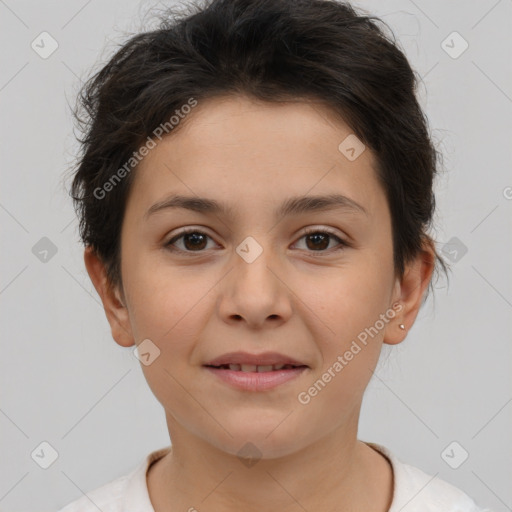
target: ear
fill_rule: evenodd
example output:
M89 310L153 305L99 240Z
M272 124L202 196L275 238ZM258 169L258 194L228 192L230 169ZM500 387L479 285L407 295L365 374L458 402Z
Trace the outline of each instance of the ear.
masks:
M423 249L414 260L406 266L403 278L395 283L395 287L392 304L395 305L394 309L396 314L392 322L388 325L382 342L391 345L397 344L403 341L414 323L422 303L425 291L430 283L435 264L435 248L432 239L427 239L423 245ZM405 329L399 327L400 323L404 325Z
M135 344L131 329L128 310L125 304L125 299L121 295L117 287L114 290L108 282L106 271L104 264L91 247L87 246L84 253L84 260L87 271L94 286L102 301L106 316L111 328L112 335L115 341L120 345L124 347L128 347Z

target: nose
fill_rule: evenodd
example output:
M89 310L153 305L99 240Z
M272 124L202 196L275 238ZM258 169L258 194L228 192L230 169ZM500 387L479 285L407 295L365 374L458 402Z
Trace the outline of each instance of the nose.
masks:
M237 247L232 259L232 269L220 285L219 313L225 322L232 323L245 321L249 328L256 329L264 327L266 322L276 326L288 321L292 313L292 298L293 294L286 282L284 271L270 249L265 248L254 239L247 239Z

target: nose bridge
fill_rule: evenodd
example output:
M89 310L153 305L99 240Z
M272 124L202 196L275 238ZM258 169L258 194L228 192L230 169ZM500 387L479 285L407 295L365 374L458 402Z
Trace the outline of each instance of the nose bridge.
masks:
M236 280L248 281L254 287L260 289L262 285L267 286L275 280L274 271L269 270L276 265L277 258L272 248L271 237L268 233L260 232L262 233L247 236L235 249L236 257L234 259Z

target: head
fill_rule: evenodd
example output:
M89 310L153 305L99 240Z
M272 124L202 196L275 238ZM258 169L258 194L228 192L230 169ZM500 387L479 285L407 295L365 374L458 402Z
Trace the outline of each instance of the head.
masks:
M356 13L348 4L322 0L214 0L188 14L163 14L160 29L133 36L85 86L80 99L86 115L80 160L72 185L88 273L102 299L115 342L130 349L147 339L156 358L142 368L153 392L164 407L171 436L190 435L234 455L248 442L255 444L267 459L289 454L341 430L355 436L362 398L384 344L394 345L404 340L426 298L438 265L447 270L429 233L435 208L434 187L438 156L428 132L427 122L415 96L417 78L401 50L379 27L376 19ZM220 381L204 366L217 357L233 351L256 353L271 351L293 357L307 368L295 379L265 392L239 391ZM294 412L283 423L284 412Z

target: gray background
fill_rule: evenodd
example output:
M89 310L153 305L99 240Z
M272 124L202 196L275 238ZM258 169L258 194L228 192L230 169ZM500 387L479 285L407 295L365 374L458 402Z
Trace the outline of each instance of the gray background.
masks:
M0 0L0 57L1 167L0 220L2 239L0 286L1 315L0 510L51 511L133 469L149 452L169 444L163 411L147 386L136 357L113 342L101 303L86 273L66 176L76 151L68 103L73 105L80 82L110 56L116 45L141 27L141 17L155 2L117 0L31 1ZM430 297L404 343L385 352L363 402L359 438L387 445L399 458L463 489L478 502L499 511L512 510L512 395L511 374L512 277L510 269L512 202L511 148L512 134L512 0L453 1L361 1L354 3L384 19L394 30L412 64L425 79L418 92L429 119L435 141L444 155L446 172L437 183L436 239L449 260L457 252L449 289L444 278L437 281L434 300ZM455 59L444 50L441 43L455 30L470 44L466 51ZM30 456L46 440L58 453L58 460L44 470ZM60 46L45 60L30 46L46 30ZM454 466L466 450L470 457L455 470L446 463L441 453L454 441L458 442L449 460ZM41 260L47 242L46 236L58 251ZM460 41L447 39L453 52L461 48Z

